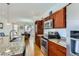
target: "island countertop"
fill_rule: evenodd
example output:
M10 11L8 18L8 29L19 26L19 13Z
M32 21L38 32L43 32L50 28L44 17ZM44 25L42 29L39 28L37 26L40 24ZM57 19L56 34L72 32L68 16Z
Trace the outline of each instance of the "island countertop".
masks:
M2 38L4 39L0 39L1 42L0 42L1 43L2 42L3 42L0 46L0 56L10 56L20 54L22 54L24 50L25 45L24 41L24 37L21 37L19 41L14 42L10 42L7 40L10 40L6 37ZM2 40L3 41L1 41L1 40Z

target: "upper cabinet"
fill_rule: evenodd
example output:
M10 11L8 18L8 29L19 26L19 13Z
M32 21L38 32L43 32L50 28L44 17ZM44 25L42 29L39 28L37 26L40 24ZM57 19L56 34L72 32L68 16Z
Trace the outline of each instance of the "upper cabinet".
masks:
M65 8L61 9L58 11L52 14L51 14L42 20L36 21L36 33L39 34L43 34L43 29L47 29L58 28L66 28L66 6Z
M49 17L54 20L54 26L53 24L54 28L66 28L66 8L64 8L58 11Z
M36 31L35 29L36 34L43 34L43 26L44 28L43 24L43 20L38 20L40 21L36 21L35 25L36 29L35 27Z
M66 28L66 7L62 9L61 9L58 11L48 16L48 17L44 18L44 23L48 23L46 24L46 27L50 28L49 27L52 27L52 28ZM52 21L50 22L50 21ZM47 25L47 24L49 24ZM50 26L48 27L48 26ZM52 23L52 24L51 23ZM51 26L52 25L52 26Z

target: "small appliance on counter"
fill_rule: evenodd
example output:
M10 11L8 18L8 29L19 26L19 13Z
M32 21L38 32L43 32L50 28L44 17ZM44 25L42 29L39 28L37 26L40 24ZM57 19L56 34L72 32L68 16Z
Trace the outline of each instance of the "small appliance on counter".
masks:
M48 39L61 39L61 36L58 31L46 31L48 32L44 33L44 37Z
M48 32L48 39L60 39L61 38L58 32Z
M79 31L72 31L70 32L71 44L71 51L74 55L78 55L79 57Z

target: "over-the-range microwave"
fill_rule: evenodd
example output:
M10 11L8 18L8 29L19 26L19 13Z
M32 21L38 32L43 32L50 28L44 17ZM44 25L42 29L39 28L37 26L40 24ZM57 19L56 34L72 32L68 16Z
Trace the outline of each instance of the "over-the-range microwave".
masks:
M49 29L53 28L53 20L51 19L44 22L44 29Z

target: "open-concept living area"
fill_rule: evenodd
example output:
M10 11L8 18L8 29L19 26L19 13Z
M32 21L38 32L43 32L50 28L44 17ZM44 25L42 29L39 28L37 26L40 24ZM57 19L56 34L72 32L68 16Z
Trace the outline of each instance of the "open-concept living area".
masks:
M0 3L0 56L79 56L79 37L78 39L79 35L79 4L77 3Z

